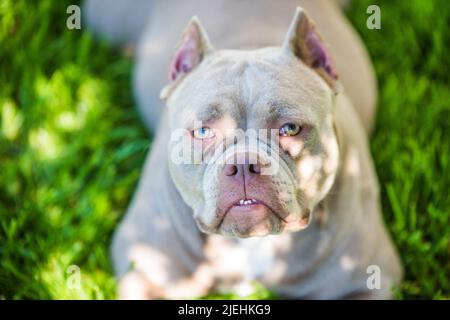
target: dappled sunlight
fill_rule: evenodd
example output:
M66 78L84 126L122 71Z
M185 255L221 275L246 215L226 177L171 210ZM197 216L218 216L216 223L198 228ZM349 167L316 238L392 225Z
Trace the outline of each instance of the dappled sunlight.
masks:
M55 133L44 128L37 128L39 129L32 130L29 135L29 144L32 150L36 153L38 157L42 160L54 159L60 155L63 147L62 143L58 136Z
M103 282L105 287L114 288L115 282L108 278L108 274L99 270L88 270L88 268L81 268L72 262L77 252L67 253L71 252L64 247L49 254L49 259L47 263L39 266L35 274L35 278L40 280L47 288L50 295L50 299L62 300L69 299L81 300L92 299L104 299L109 298L104 295L105 288L99 287L98 283Z
M307 197L312 199L317 196L318 190L320 186L321 170L323 162L323 157L320 155L311 155L305 151L297 167L298 175L301 179L299 185L300 189L304 190Z
M34 85L36 96L36 101L29 116L34 116L38 121L36 127L30 128L28 139L30 147L35 153L38 159L43 161L56 159L66 155L66 145L70 144L69 137L64 133L73 133L85 129L89 120L91 126L102 117L108 104L108 86L103 82L83 73L82 68L69 64L55 71L49 79L42 76L36 78ZM14 133L14 126L21 122L10 104L6 104L5 112L12 120L7 128L10 136ZM81 79L73 79L80 76Z
M80 114L73 112L64 112L59 115L56 120L56 123L58 127L65 131L71 131L80 130L84 126L85 118L84 114Z
M353 258L348 255L343 255L340 259L340 265L342 269L346 271L350 271L354 270L357 265L357 263L354 258Z
M348 175L354 177L356 177L360 175L360 163L358 151L353 147L349 147L349 148L346 155L346 159L344 165L344 172Z
M156 280L155 285L163 286L167 283L170 278L170 262L165 254L145 244L135 244L129 251L128 258L134 262L133 267L139 270L149 270Z
M45 21L65 21L67 2L46 0L33 3L22 1L3 1L0 7L1 24L0 77L0 182L0 287L0 298L62 299L67 298L115 298L115 281L110 264L108 243L112 232L125 209L134 190L148 146L148 135L141 123L134 107L130 85L131 63L112 49L94 41L87 32L70 32ZM79 265L82 273L82 291L71 291L66 287L67 269L73 264Z
M2 118L1 127L1 131L3 136L9 140L13 140L17 138L23 122L23 115L19 110L14 102L10 100L6 100L1 103L1 120Z

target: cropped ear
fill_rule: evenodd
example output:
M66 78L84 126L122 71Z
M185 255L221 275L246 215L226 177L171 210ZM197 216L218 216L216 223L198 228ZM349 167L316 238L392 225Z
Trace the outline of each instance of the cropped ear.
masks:
M190 21L182 34L178 44L175 49L169 68L169 79L170 83L161 91L161 99L166 99L172 90L177 80L181 79L183 75L187 74L193 70L203 59L206 55L214 50L205 31L198 18L195 15Z
M336 71L327 47L316 28L314 24L308 17L302 8L297 7L292 21L284 41L283 48L286 50L291 52L300 59L308 66L315 70L325 81L336 94L340 89L340 85Z

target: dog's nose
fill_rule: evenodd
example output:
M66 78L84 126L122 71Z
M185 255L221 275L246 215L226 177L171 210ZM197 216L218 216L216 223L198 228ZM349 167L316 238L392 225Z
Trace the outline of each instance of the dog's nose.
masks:
M223 169L226 176L234 176L238 175L242 176L243 175L247 176L258 175L261 173L261 166L257 164L226 164Z

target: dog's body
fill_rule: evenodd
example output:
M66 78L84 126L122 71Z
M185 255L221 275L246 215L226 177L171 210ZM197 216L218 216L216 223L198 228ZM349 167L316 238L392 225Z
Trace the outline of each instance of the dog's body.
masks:
M156 5L145 5L149 20L137 44L138 50L135 80L136 95L147 124L154 129L157 120L159 126L136 193L125 217L114 237L112 250L115 269L120 280L120 297L125 298L162 298L195 297L216 289L226 289L254 280L259 280L282 296L298 298L389 298L391 286L401 281L401 269L398 257L383 224L379 204L378 184L367 142L373 119L376 91L371 68L364 50L334 3L327 1L287 1L283 2L261 1L256 7L253 1L169 1ZM174 165L169 156L176 145L170 139L171 130L190 127L184 122L199 114L216 117L211 127L219 132L221 126L240 128L269 128L266 115L274 110L285 119L300 111L311 123L311 136L300 138L284 137L280 138L283 151L281 173L269 179L248 170L249 166L231 166L236 170L243 170L244 182L209 165ZM305 7L330 45L346 93L332 94L337 82L326 56L319 67L307 64L309 56L297 52L296 41L302 46L304 39L312 39L322 55L322 47L315 33L301 34L305 26L310 28L309 20L298 13L282 48L250 49L280 45L288 25L288 18L298 3ZM233 206L230 213L221 213L221 204L238 199L234 194L242 182L245 191L286 213L279 220L272 211L261 213L261 205L250 213L264 217L256 223ZM170 66L172 74L171 82L165 90L168 108L159 108L158 94L165 82L173 46L182 27L192 14L198 14L214 41L221 46L245 51L217 51L212 48L201 26L195 20L186 30ZM303 107L298 110L287 110L285 106L268 108L269 102L281 99ZM370 270L380 271L380 288L370 288ZM240 236L267 235L261 238L244 239L225 237L216 233ZM283 190L296 199L282 200ZM282 187L268 192L275 180ZM317 50L300 49L314 55ZM321 163L320 168L311 168L312 164ZM213 112L210 108L212 101L216 105ZM224 105L228 98L232 103ZM106 25L97 28L106 30Z

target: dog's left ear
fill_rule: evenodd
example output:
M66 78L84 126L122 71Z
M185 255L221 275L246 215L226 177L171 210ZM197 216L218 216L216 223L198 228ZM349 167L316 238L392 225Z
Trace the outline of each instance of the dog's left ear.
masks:
M297 7L292 21L284 41L283 48L286 50L291 52L300 59L308 66L317 72L325 81L335 93L340 92L340 82L339 84L337 73L327 47L315 27L314 23L311 21L302 8Z
M191 72L203 59L206 55L214 50L205 31L198 18L194 16L189 23L182 34L171 61L169 69L169 79L170 83L163 89L160 95L161 99L166 99L178 81L180 79L185 75Z

